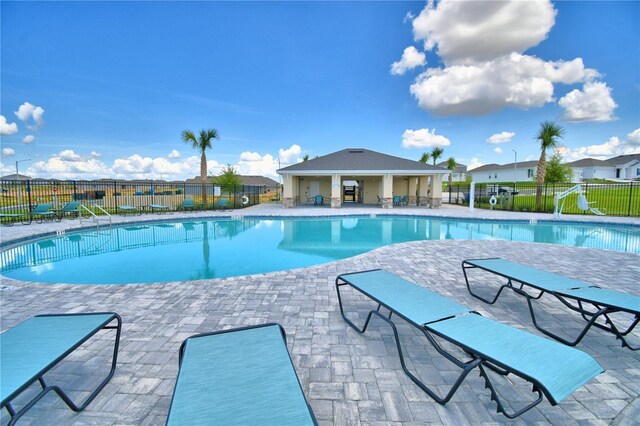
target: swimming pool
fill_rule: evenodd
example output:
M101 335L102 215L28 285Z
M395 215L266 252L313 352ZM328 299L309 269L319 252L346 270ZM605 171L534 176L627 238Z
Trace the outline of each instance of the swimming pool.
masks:
M253 218L143 223L99 231L88 231L42 239L7 249L0 254L0 274L18 280L50 283L93 284L118 284L184 281L255 274L310 266L346 258L390 244L419 240L502 240L547 243L640 253L640 226L612 226L558 222L535 223L391 216L367 217L314 218Z

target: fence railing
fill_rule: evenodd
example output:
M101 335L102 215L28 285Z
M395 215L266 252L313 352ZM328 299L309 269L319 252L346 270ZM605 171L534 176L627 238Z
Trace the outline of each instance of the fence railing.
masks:
M518 182L514 184L476 184L474 204L477 208L492 208L498 210L553 213L554 209L554 196L576 185L575 183L551 184L542 185L542 193L539 204L536 200L536 192L538 187L535 182ZM640 217L640 181L615 183L581 183L583 193L589 202L593 202L592 206L612 216L621 216ZM443 189L443 203L469 205L470 184L466 183L455 183L450 186L445 185ZM572 194L565 199L563 214L593 214L587 211L580 210L577 205L577 194ZM496 204L492 206L490 201L492 194L496 199Z
M177 210L185 200L190 199L199 209L214 210L225 208L239 209L271 200L279 197L278 188L263 186L206 184L207 203L204 203L201 184L162 182L91 181L21 180L0 181L1 192L0 199L0 214L23 214L29 212L34 205L45 203L51 203L54 209L59 209L72 200L88 205L98 205L110 213L120 213L119 206L128 206L143 209L152 204L166 205L170 210Z

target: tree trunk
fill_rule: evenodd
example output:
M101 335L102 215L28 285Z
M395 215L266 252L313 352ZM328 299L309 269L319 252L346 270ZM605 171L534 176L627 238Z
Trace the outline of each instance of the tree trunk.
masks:
M537 177L536 200L536 211L541 211L542 207L542 191L544 183L544 179L546 172L546 157L544 151L543 151L539 160L537 168Z
M207 169L206 156L204 151L203 149L201 156L201 174L202 196L203 204L206 209L207 199L206 181L207 179Z

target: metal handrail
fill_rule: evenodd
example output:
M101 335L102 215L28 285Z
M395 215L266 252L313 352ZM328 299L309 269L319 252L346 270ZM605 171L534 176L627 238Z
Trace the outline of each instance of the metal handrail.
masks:
M82 210L83 209L91 215L91 219L95 224L98 229L100 225L100 220L102 220L102 217L95 214L96 213L83 204L81 206ZM99 210L105 215L108 220L110 228L112 225L112 218L110 214L105 210L97 204L93 204L93 207L98 209ZM82 217L80 219L82 222Z

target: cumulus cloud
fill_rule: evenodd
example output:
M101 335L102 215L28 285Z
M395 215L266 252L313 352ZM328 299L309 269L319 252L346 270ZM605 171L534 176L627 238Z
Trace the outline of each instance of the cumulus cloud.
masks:
M613 112L617 105L611 97L611 90L604 82L588 82L583 85L583 90L576 89L570 92L559 100L558 104L564 109L563 119L569 121L589 121L604 122L614 120Z
M467 166L467 169L470 170L480 167L484 165L484 163L480 162L480 160L476 157L472 157Z
M30 144L34 142L35 140L35 136L31 135L28 135L23 138L23 143L26 144Z
M71 162L75 162L82 161L82 157L78 154L77 154L72 150L64 150L59 153L54 155L54 157L56 157L63 161Z
M403 137L402 146L406 148L442 147L450 145L451 142L445 137L441 135L436 135L435 128L430 131L429 129L420 129L418 130L406 129L402 136Z
M261 155L256 152L245 151L241 153L239 162L237 166L238 173L242 175L259 175L271 177L273 178L277 176L276 170L278 169L278 161L270 154Z
M19 130L16 123L8 123L6 119L3 115L0 115L0 135L10 135L15 133Z
M294 143L290 148L286 149L280 149L279 152L278 157L280 160L282 166L294 164L302 161L300 156L302 151L300 146Z
M640 128L637 129L627 135L627 139L629 143L634 144L640 144Z
M91 153L89 155L93 158L97 158L101 157L102 154L99 153L95 151L91 151Z
M495 134L488 138L486 141L487 142L491 144L497 144L510 142L513 137L516 133L512 132L503 131L503 132Z
M28 128L33 129L40 129L44 124L43 115L45 111L42 107L33 105L28 102L24 102L14 114L22 121L26 123ZM29 124L33 122L35 124Z
M521 53L544 40L555 22L556 11L550 1L461 1L441 0L436 3L430 0L426 6L412 22L414 39L424 43L425 50L437 49L437 53L446 64L468 64L492 60L514 52Z
M180 158L181 155L180 154L178 150L173 149L168 155L167 157L170 159L175 159Z
M570 84L593 78L597 73L593 70L585 68L580 58L567 62L563 61L547 62L538 58L514 53L510 55L476 65L457 65L445 68L431 68L421 74L411 86L410 90L421 107L437 115L482 115L497 111L506 107L516 107L521 108L540 107L549 102L553 102L554 83Z
M503 152L502 148L498 147L495 147L493 151L499 154L501 154Z
M640 154L640 149L635 143L627 141L622 141L617 137L613 136L607 141L601 144L596 144L588 146L575 148L569 148L565 146L559 147L556 151L562 156L565 161L570 162L585 158L593 158L603 160L620 155L635 154Z
M410 70L418 66L425 65L426 63L426 56L423 52L419 52L414 46L410 46L405 48L402 56L399 61L395 62L391 65L391 74L396 75L402 75L408 70Z
M11 148L3 148L2 151L2 155L7 157L16 155L15 154L15 150Z

